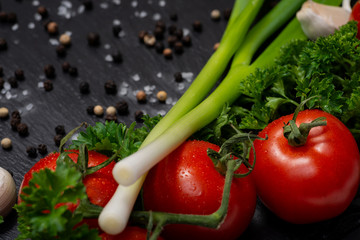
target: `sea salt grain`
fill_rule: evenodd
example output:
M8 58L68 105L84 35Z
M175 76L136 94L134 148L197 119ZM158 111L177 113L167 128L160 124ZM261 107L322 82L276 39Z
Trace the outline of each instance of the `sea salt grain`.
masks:
M193 78L193 75L195 75L191 72L182 72L182 77L189 82L191 82Z
M109 6L109 4L105 2L104 2L100 4L100 8L105 9L107 9Z
M23 90L22 94L24 95L22 96L26 96L29 95L29 91L27 90Z
M139 74L133 74L135 75L131 76L132 79L137 82L138 81L140 81L140 77Z
M42 16L38 13L35 13L34 15L34 19L37 21L41 21L42 20Z
M31 23L28 23L28 28L30 29L34 29L35 28L35 24L33 22L29 22Z
M49 42L50 44L55 46L59 45L59 41L57 39L51 38L50 37Z
M177 90L184 90L185 88L185 84L183 83L179 83L177 88L179 89Z
M116 26L117 26L121 25L121 21L117 19L114 19L113 21L113 25Z
M44 82L38 82L37 86L39 87L37 88L43 88L44 86Z
M80 5L78 8L77 13L80 14L84 13L85 11L85 6L84 5Z
M161 14L159 13L155 13L152 18L154 21L157 21L161 19Z
M159 78L162 78L162 73L160 72L158 72L156 76Z
M136 8L138 6L138 2L136 1L132 1L131 4L132 7Z
M109 54L105 56L105 61L110 62L114 61L113 60L113 57Z
M161 7L165 7L166 5L166 1L162 0L160 1L159 2L159 6Z
M121 0L113 0L112 2L114 3L112 4L119 5L121 4Z
M32 5L35 6L39 6L40 4L40 2L36 0L34 0L33 2L32 0Z
M19 24L15 24L10 28L14 31L17 31L19 28Z
M28 103L30 104L26 105L25 109L28 111L32 110L34 106L32 103Z

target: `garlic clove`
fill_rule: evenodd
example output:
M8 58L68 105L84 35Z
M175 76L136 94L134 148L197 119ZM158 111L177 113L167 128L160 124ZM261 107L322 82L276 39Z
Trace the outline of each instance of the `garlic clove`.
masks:
M8 215L12 209L15 204L16 200L16 186L13 178L9 172L3 168L0 167L0 215L4 217Z
M309 39L314 40L321 36L326 36L333 33L337 29L348 22L350 14L351 13L342 7L332 6L321 4L309 0L303 4L301 9L297 12L296 16L299 21L304 32L308 37Z

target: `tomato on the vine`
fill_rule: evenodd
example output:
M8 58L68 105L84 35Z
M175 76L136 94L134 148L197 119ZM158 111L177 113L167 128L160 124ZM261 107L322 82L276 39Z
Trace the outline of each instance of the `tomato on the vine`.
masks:
M207 215L216 211L220 206L225 179L216 169L212 161L207 155L208 147L218 152L219 146L203 141L187 141L170 154L153 168L149 173L143 187L144 206L148 210L167 212L174 213ZM176 224L166 225L164 229L163 236L169 239L234 239L242 234L249 224L253 216L256 205L256 194L251 175L241 178L234 178L231 186L228 212L224 221L218 229L214 229L192 225Z
M358 29L357 38L359 38L360 40L360 30L359 32L360 28L360 2L358 1L357 1L353 8L350 16L350 20L354 20L358 22Z
M306 110L300 112L295 120L298 127L300 123L308 123L319 117L326 117L326 126L318 126L311 129L304 145L300 146L291 146L283 134L284 123L288 123L292 119L293 115L284 116L270 123L258 136L263 137L268 136L268 140L264 141L255 140L256 162L255 167L252 173L258 194L263 203L273 212L281 218L292 223L303 224L316 222L332 218L340 214L348 207L355 196L359 186L360 174L360 160L358 146L351 133L342 122L332 115L319 110Z

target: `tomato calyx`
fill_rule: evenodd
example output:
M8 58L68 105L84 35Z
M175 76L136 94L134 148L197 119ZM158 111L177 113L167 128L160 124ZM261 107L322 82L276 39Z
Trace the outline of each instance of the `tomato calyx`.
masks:
M301 123L298 128L296 124L296 119L298 115L298 114L304 105L307 101L313 98L313 97L302 102L296 109L292 119L288 122L284 123L283 132L284 137L288 140L288 144L292 146L297 147L305 145L310 131L313 127L324 126L327 124L326 119L325 117L320 117L315 119L309 123Z
M256 135L249 133L243 133L237 129L233 127L237 133L223 143L219 151L216 151L211 148L207 149L207 154L213 162L215 167L220 174L225 175L227 168L227 162L232 161L236 161L235 169L234 171L238 170L243 163L248 170L244 173L235 173L234 176L239 178L240 177L244 177L250 174L254 167L255 163L255 157L252 163L249 162L248 157L249 150L252 149L255 156L255 150L253 146L253 141L257 139L260 140L265 140L268 138L262 138ZM242 155L237 153L242 152Z

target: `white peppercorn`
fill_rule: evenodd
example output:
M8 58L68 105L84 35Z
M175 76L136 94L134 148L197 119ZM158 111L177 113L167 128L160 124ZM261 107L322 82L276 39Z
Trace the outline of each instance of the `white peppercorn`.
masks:
M7 150L12 148L12 142L10 138L3 138L1 141L1 145L3 149Z
M97 116L102 116L104 114L104 110L102 106L98 105L97 104L94 108L94 114Z
M2 118L3 119L8 117L9 115L9 110L5 107L1 107L0 110L0 118Z

